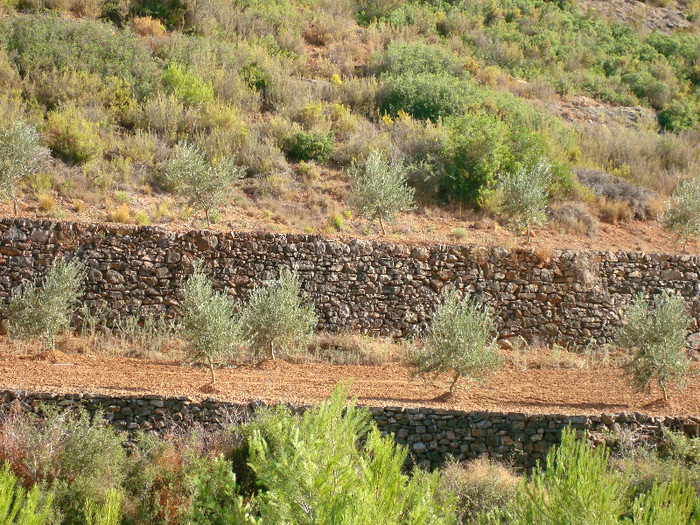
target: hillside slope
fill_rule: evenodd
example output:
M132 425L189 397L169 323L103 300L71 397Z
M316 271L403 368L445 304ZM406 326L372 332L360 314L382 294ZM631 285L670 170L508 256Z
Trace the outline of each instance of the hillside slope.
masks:
M678 245L654 221L677 182L697 175L700 165L700 65L696 2L678 2L662 8L631 0L564 2L533 0L457 2L392 0L380 4L358 0L224 0L155 2L140 0L36 0L4 3L0 31L0 128L20 121L37 128L51 155L18 184L20 214L74 220L171 224L175 228L204 225L203 214L167 175L169 163L188 145L201 153L203 166L237 166L244 179L227 181L225 199L211 214L215 228L378 235L378 226L357 216L350 202L350 172L374 151L402 163L410 184L416 189L416 205L389 228L390 236L414 241L457 240L491 245L523 243L523 238L493 221L499 209L497 185L505 173L529 169L541 161L550 165L548 227L535 233L542 246L674 250ZM13 203L4 201L0 213L12 214Z

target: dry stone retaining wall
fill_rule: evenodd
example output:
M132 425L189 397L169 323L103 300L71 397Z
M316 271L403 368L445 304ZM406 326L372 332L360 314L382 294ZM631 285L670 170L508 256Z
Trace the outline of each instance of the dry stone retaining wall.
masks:
M281 266L297 266L307 296L314 301L319 317L319 329L332 331L355 330L398 337L418 332L427 324L440 292L447 286L456 286L484 299L493 308L501 337L523 336L526 340L584 346L590 342L605 343L611 339L625 304L638 292L653 294L666 287L678 290L689 302L694 322L692 329L697 332L700 315L700 260L697 256L630 253L557 251L546 257L534 252L458 245L412 246L361 240L343 241L308 235L280 235L261 233L216 233L207 231L173 232L154 227L93 225L19 219L1 219L0 224L0 305L23 280L37 280L56 257L67 255L83 260L88 266L86 289L82 301L92 307L105 307L111 319L136 314L142 316L152 313L175 318L179 313L181 282L191 272L193 259L204 259L218 288L225 289L232 296L243 301L255 285L276 277Z
M408 446L413 460L426 467L431 468L442 465L449 456L461 461L483 456L511 462L518 467L530 467L543 458L551 446L559 442L562 430L570 426L582 432L599 435L609 431L632 430L642 432L650 439L659 439L661 427L684 431L691 436L698 436L700 417L688 418L654 417L636 413L603 414L598 416L570 416L557 414L531 415L523 413L471 412L426 408L370 407L371 416L382 432L393 434L397 442ZM196 425L209 429L223 428L226 424L247 421L262 403L239 404L214 400L194 401L185 397L168 398L154 395L117 397L95 394L62 394L6 391L0 391L0 415L14 407L30 412L38 411L41 406L62 409L81 406L94 415L100 410L106 420L117 429L127 431L162 432L176 428L186 429Z

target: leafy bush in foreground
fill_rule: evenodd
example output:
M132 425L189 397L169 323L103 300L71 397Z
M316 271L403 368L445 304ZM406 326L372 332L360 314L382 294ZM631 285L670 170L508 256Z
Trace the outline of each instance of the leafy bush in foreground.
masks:
M690 319L686 311L687 306L682 296L665 289L661 294L656 296L651 304L639 294L624 315L617 339L618 344L631 353L631 360L626 367L634 388L649 393L652 381L655 380L662 389L664 400L667 400L667 389L670 384L676 384L683 387L690 372L690 360L687 354L686 336Z
M468 296L463 297L459 291L453 289L443 293L440 302L433 315L424 340L424 349L416 351L410 359L418 374L431 374L435 376L451 371L454 375L449 392L452 393L459 379L463 377L468 381L483 382L496 370L502 366L503 361L495 346L495 340L490 339L494 328L490 316L490 310Z
M8 308L9 330L10 335L22 339L35 339L41 337L49 347L53 348L55 335L70 325L75 308L75 304L80 294L84 276L84 268L80 263L63 258L53 263L43 280L40 287L33 283L25 283L15 290L9 302Z
M265 411L246 430L250 463L261 489L256 499L264 523L292 523L299 524L330 523L359 525L392 524L453 524L455 520L452 498L440 493L440 476L438 472L430 474L416 469L411 476L402 471L408 452L406 448L396 445L392 437L384 437L370 421L368 410L355 407L354 401L346 406L347 389L337 388L330 399L298 416L281 407ZM366 435L365 445L358 448L358 440Z
M48 522L53 513L52 505L53 495L49 493L43 493L37 484L28 493L20 486L16 477L11 473L7 464L0 467L0 522L4 525L42 525Z

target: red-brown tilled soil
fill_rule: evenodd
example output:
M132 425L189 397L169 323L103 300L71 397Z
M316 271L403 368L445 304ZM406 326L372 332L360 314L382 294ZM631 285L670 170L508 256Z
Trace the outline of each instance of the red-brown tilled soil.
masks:
M686 416L700 414L700 379L696 376L683 394L672 388L668 404L661 400L660 390L654 389L649 397L634 393L627 385L620 368L605 368L590 370L549 368L525 370L509 367L499 373L486 385L472 387L468 392L460 388L451 399L443 399L450 379L446 377L433 381L413 378L405 366L394 363L377 366L354 366L317 363L307 364L292 364L277 360L231 368L217 369L217 387L211 389L208 369L188 367L169 362L85 355L47 354L40 357L20 355L0 351L0 389L10 389L70 393L88 392L121 395L157 394L167 396L189 396L195 399L210 397L239 402L257 400L310 404L327 397L339 382L351 382L351 395L358 397L361 404L376 406L433 407L449 409L511 411L534 413L594 414L627 411L655 414Z

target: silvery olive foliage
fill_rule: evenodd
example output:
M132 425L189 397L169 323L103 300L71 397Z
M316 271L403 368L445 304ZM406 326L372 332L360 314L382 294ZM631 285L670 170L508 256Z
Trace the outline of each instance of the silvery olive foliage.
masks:
M518 229L526 231L530 242L531 225L544 225L547 220L546 211L549 199L550 167L545 161L541 160L533 166L523 168L519 171L503 174L499 180L497 187L498 197L498 205L497 214Z
M349 171L351 182L351 205L356 211L359 216L371 220L378 220L380 224L383 234L387 234L383 222L392 222L399 212L413 208L415 190L407 185L407 167L401 162L388 160L379 151L373 151L362 165L353 163Z
M208 225L210 224L210 212L225 203L235 182L244 176L245 168L235 164L231 158L227 158L212 164L201 150L190 144L181 142L176 147L173 155L165 167L165 173L166 181L179 193L185 197L188 205L196 212L203 212Z
M672 195L667 202L666 208L662 217L662 224L665 229L675 234L683 243L685 252L689 238L700 236L700 176L696 178L684 181L678 185Z
M233 356L242 344L240 325L235 315L235 304L224 294L214 290L211 282L204 271L202 263L198 261L195 265L193 274L185 281L183 288L183 316L181 324L181 334L186 344L186 354L189 359L196 362L206 362L210 367L212 383L216 381L214 368L217 363Z
M281 268L279 279L265 286L259 286L253 292L248 303L241 312L241 322L244 336L257 356L266 355L274 359L276 349L286 350L293 345L303 345L309 339L318 320L312 304L304 304L300 295L301 289L299 277L295 270Z
M655 297L651 303L647 301L639 294L626 311L622 320L622 326L618 332L616 339L617 344L629 352L631 359L626 368L632 385L636 390L648 393L651 387L651 383L655 380L662 389L664 400L668 398L667 390L669 385L676 384L683 388L691 371L691 363L687 353L686 338L690 321L685 300L673 291L665 290Z
M412 363L419 375L432 375L437 376L451 371L454 375L450 388L450 394L461 377L471 382L483 382L496 370L502 366L503 362L491 334L494 329L489 308L474 300L468 295L464 297L456 290L448 290L442 294L441 301L435 310L424 340L424 348L415 351L411 357Z
M53 348L56 334L69 327L75 310L77 300L82 291L82 287L85 277L85 270L83 264L63 258L54 262L39 285L35 283L26 283L20 286L11 296L8 307L9 331L10 336L25 340L31 340L43 338L48 348Z
M0 128L0 198L13 200L15 215L17 214L16 201L17 188L22 179L36 171L39 167L42 160L48 156L48 150L40 145L40 136L35 128L20 121L16 121L5 127Z

